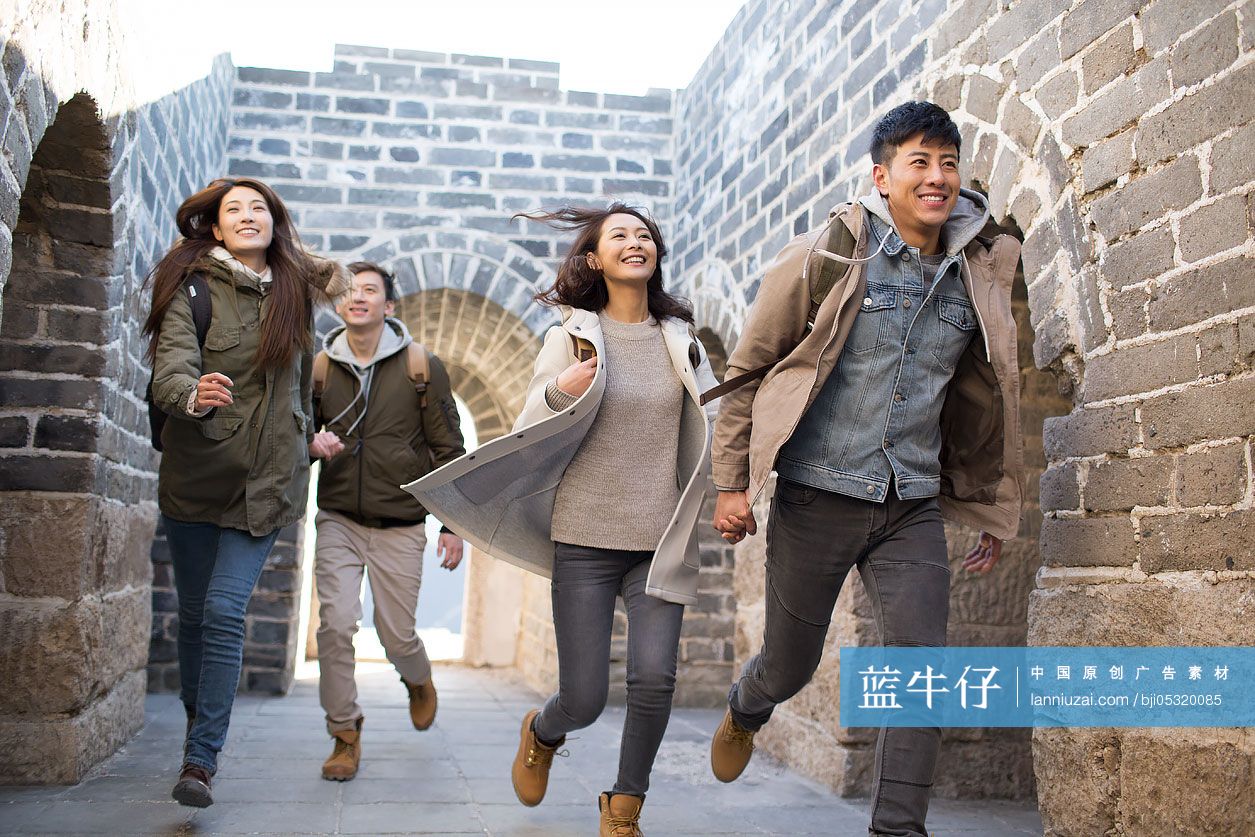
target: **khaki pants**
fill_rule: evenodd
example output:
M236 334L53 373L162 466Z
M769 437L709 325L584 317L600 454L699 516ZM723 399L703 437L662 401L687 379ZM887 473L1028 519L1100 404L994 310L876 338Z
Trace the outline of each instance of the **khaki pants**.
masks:
M354 637L362 615L360 599L364 571L369 570L373 597L375 626L387 657L407 683L416 684L428 682L432 671L427 653L415 629L415 614L420 587L426 537L423 525L378 529L365 527L336 512L320 511L315 518L317 533L314 573L320 605L317 637L320 672L319 693L329 732L354 728L362 713L356 699Z

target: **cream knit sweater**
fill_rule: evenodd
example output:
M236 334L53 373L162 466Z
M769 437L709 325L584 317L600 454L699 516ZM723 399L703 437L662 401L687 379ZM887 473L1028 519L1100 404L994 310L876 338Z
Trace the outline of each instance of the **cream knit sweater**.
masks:
M673 367L661 329L653 317L635 324L617 322L603 313L598 313L605 344L606 387L597 416L563 476L556 493L552 522L553 541L607 549L652 551L657 545L680 499L677 472L678 439L685 388ZM550 384L545 395L550 407L557 412L578 400Z

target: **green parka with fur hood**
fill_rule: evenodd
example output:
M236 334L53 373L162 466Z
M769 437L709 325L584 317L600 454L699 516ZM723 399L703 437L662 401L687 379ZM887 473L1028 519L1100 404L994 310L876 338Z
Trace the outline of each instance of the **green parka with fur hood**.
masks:
M263 371L255 361L271 287L218 248L190 269L205 276L211 297L212 317L203 348L199 348L187 293L176 294L162 321L153 366L153 399L170 417L162 431L163 454L159 471L158 496L160 512L178 521L210 523L260 536L298 520L305 511L309 477L308 441L312 438L312 352L296 352L287 367ZM233 403L198 418L189 415L185 407L201 375L218 371L232 380ZM348 272L334 262L315 258L316 274L310 285L314 304L330 302L350 288Z

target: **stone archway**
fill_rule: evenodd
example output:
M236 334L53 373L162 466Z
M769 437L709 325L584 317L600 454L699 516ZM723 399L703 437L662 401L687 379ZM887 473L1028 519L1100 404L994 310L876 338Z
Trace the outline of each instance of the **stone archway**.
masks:
M134 408L115 381L124 362L116 345L116 266L111 141L91 96L80 94L61 105L33 155L14 232L12 269L4 288L0 343L0 544L3 552L3 588L0 594L0 634L7 638L0 650L0 737L8 754L0 780L71 782L133 734L143 722L144 669L150 621L148 545L152 537L154 517L144 481L135 477L135 464L147 461L126 429L135 425Z

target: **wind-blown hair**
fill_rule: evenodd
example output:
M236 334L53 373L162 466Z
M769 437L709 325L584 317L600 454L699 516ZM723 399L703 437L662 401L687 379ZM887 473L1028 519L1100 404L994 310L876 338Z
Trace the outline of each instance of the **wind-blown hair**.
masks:
M303 249L289 213L279 196L266 184L251 178L220 178L185 200L176 211L176 225L182 238L161 258L146 280L152 287L152 304L142 332L149 338L146 356L150 363L154 360L162 323L170 304L181 288L188 273L221 243L213 236L212 226L218 222L220 205L230 190L238 186L254 189L265 198L273 223L272 240L266 251L267 264L271 272L270 302L263 320L256 362L263 369L282 368L291 362L295 353L308 350L312 345L310 323L316 266Z
M559 230L576 232L576 239L560 263L554 285L535 296L536 301L549 306L564 305L596 312L601 311L609 301L608 289L602 272L588 266L586 254L595 253L606 219L617 214L633 215L644 223L657 246L656 268L647 283L647 303L650 314L658 321L669 316L692 324L694 319L691 305L685 300L664 291L662 263L667 252L659 227L643 210L615 201L604 209L565 207L556 210L517 214L513 217L544 223Z

